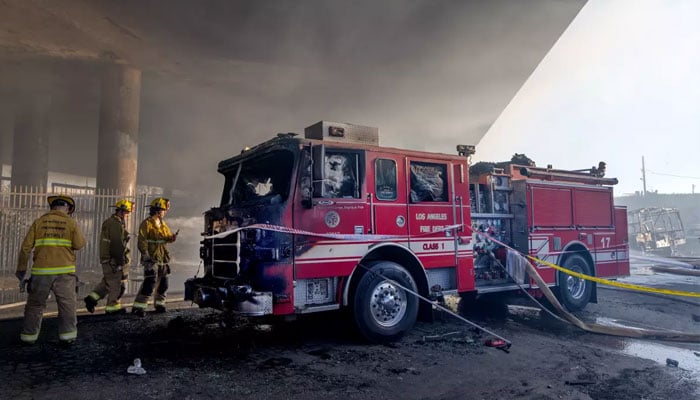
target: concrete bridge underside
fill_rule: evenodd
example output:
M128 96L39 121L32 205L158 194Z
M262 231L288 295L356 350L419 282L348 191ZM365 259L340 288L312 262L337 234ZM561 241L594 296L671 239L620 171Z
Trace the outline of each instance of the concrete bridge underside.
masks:
M278 131L299 129L320 119L337 119L379 126L390 133L381 143L427 149L431 144L419 142L426 130L445 133L437 139L452 143L477 143L586 2L580 0L468 1L250 2L215 0L201 4L183 0L106 1L67 0L60 2L9 0L0 4L0 163L12 164L12 185L45 185L49 170L97 177L98 187L132 191L138 183L205 190L200 176L212 174L217 159L235 154L241 147L266 138Z

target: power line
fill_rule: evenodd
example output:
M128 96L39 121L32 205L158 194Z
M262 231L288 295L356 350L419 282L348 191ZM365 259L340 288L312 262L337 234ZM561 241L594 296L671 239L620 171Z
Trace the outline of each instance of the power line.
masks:
M655 172L648 170L645 171L647 172L654 175L666 176L680 178L691 179L700 180L700 177L688 176L679 175L662 173Z

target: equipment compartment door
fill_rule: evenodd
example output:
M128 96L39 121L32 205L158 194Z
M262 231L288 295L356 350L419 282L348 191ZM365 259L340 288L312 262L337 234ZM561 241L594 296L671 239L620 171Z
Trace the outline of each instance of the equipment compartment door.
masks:
M630 274L629 255L629 247L627 230L628 226L627 219L627 212L625 207L615 207L615 221L616 239L617 275L620 276L627 276Z
M618 276L618 269L617 252L619 248L616 244L616 235L614 231L610 231L608 232L598 232L594 233L594 259L596 266L596 275L602 277L613 277Z

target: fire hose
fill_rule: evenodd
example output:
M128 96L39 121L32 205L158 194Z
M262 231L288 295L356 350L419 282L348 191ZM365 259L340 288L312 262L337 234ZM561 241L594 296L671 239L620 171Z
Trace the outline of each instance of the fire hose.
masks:
M535 281L542 292L558 314L567 321L583 330L590 332L615 336L651 339L671 341L700 343L700 334L696 334L673 331L619 326L610 326L584 322L563 308L555 296L530 262L526 263L526 269L530 277ZM537 262L544 262L533 257L527 257ZM552 266L549 262L545 264Z
M625 337L650 339L670 341L700 343L700 334L664 330L619 326L612 326L583 322L571 313L565 310L547 284L542 278L531 262L524 262L527 273L535 282L554 309L560 318L583 330L594 333ZM660 289L612 281L579 273L531 256L526 256L507 245L484 233L479 233L510 250L515 251L519 257L524 257L537 263L548 266L572 276L582 279L608 285L645 292L692 297L700 297L700 293ZM549 312L544 306L535 300L542 309ZM518 285L520 289L529 294L522 286Z
M700 334L694 334L674 331L618 326L610 326L583 322L571 313L566 311L541 277L534 266L529 261L524 263L528 274L535 282L557 313L559 318L581 329L589 332L616 336L684 342L700 343ZM700 297L700 293L677 291L673 290L652 288L607 280L571 271L562 267L531 256L525 255L502 242L483 232L477 233L506 248L516 252L521 257L525 257L539 264L545 265L581 279L638 291L681 296ZM287 233L341 240L373 239L379 241L397 239L396 235L372 235L324 234L265 224L255 224L250 226L238 228L207 237L211 238L221 238L243 229L255 228ZM386 277L382 276L386 280L439 309L471 325L500 339L505 343L506 349L510 346L511 342L453 312L447 308L432 301ZM463 228L474 232L470 226L462 224L458 224L445 227L431 234L446 231L453 231ZM372 271L360 263L359 266L377 275L377 271ZM545 307L530 296L541 308L550 313ZM524 287L518 285L525 293L529 295Z

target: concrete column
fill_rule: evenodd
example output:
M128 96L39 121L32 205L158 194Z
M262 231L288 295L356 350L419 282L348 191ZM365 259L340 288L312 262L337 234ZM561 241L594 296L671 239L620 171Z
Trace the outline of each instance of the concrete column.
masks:
M14 119L14 129L11 182L12 187L25 185L46 187L48 178L49 128L49 117L51 105L51 98L48 94L21 95L17 98Z
M131 67L119 65L113 65L105 69L101 85L101 99L99 119L99 126L97 172L96 184L98 188L117 189L124 193L135 193L137 174L138 140L141 81L141 71Z

